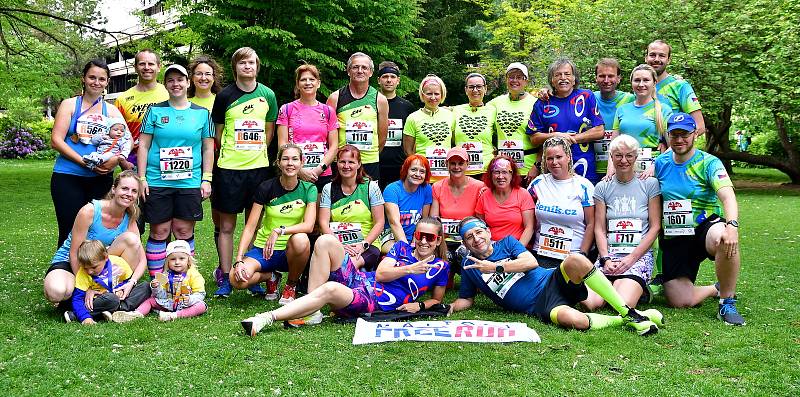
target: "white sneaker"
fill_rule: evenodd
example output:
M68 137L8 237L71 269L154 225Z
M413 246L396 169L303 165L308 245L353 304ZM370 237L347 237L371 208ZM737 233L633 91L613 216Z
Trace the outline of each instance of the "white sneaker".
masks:
M102 311L104 312L101 312L102 317L106 320L104 321L112 322L113 320L113 316L111 312L107 311Z
M143 318L145 316L140 313L136 311L115 311L111 317L111 321L117 323L124 323Z
M271 325L274 321L273 317L271 312L265 312L241 321L241 324L244 329L246 335L254 336L261 330L265 327Z
M313 313L309 315L302 318L291 320L287 322L290 326L295 327L303 326L308 325L317 325L321 323L323 319L323 314L318 310Z
M172 321L176 319L177 317L177 312L161 311L159 313L159 320L163 322Z

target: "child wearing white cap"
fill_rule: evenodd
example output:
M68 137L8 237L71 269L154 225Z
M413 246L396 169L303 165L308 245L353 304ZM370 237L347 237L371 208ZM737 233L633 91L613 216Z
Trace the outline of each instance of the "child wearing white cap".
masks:
M186 318L198 316L206 312L207 306L204 301L206 293L204 279L197 269L195 258L191 254L191 248L185 240L175 240L168 244L166 251L167 256L165 262L167 268L165 272L157 273L150 285L152 289L152 296L133 311L126 312L120 311L116 312L111 316L114 322L126 322L143 317L154 309L159 310L159 320L164 321L171 321L177 318Z

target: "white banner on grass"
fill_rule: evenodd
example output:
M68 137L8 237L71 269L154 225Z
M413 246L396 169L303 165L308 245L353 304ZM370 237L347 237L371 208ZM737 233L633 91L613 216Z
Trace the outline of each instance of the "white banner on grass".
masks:
M500 343L509 342L537 342L541 341L535 330L531 329L524 323L512 323L471 320L392 322L369 322L358 318L352 343L355 345L396 341L427 341Z

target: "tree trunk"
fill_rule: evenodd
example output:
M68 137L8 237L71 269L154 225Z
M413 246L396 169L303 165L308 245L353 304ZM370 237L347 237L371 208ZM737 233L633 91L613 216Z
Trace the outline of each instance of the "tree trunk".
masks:
M727 103L723 105L722 109L714 119L720 121L712 122L708 118L704 117L705 124L707 129L705 151L713 154L726 152L730 152L730 143L729 132L732 124L731 120L732 110L732 104ZM731 159L727 159L719 156L729 174L733 174Z

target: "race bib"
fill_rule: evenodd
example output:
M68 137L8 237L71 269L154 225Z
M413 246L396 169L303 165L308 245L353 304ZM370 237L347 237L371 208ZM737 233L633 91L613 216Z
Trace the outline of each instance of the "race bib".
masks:
M263 150L265 137L265 123L263 120L247 119L236 119L234 122L234 132L235 137L234 150L241 150L250 151L257 150Z
M100 114L86 114L77 119L75 132L80 142L84 144L91 144L92 137L98 134L102 134L106 131L108 127L104 116Z
M372 123L368 121L360 120L349 120L346 124L345 134L346 136L346 143L354 146L360 150L371 149L373 146L373 137L374 133Z
M635 161L635 166L634 170L637 172L643 172L649 167L654 164L654 156L652 148L640 148L638 157L636 163Z
M385 143L385 147L399 147L402 145L403 119L389 119L389 125L387 139Z
M469 158L468 171L479 171L483 170L483 165L482 156L483 152L482 143L478 142L468 142L461 144L462 148L466 150Z
M609 247L609 252L613 254L628 254L634 251L641 241L642 235L642 220L633 218L620 218L622 219L608 220L608 229L607 240Z
M446 160L447 149L441 146L434 146L426 148L426 157L429 161L430 165L431 175L437 177L444 177L448 176L448 171L447 167Z
M595 158L596 162L609 161L609 156L608 151L610 146L612 130L605 130L603 139L594 142L593 145L595 153Z
M503 299L515 283L525 276L525 272L520 272L516 273L500 273L480 274L489 289L491 289L499 298Z
M498 154L507 156L514 160L518 168L524 167L524 157L523 140L500 140L498 143Z
M343 245L349 245L363 242L364 240L361 225L360 223L332 222L330 222L330 228Z
M573 229L544 223L540 226L540 244L537 252L541 255L558 259L564 259L569 255L572 244L573 234Z
M304 161L304 168L312 168L316 167L321 164L325 153L325 142L307 142L302 144L302 148Z
M186 146L182 147L160 148L160 172L162 180L180 180L193 178L193 159L191 147Z
M692 215L692 209L691 200L665 200L663 207L663 218L664 234L667 236L694 235L694 229Z
M462 240L459 231L459 226L460 220L457 220L442 218L441 221L443 228L444 233L450 241L456 241L460 242Z

